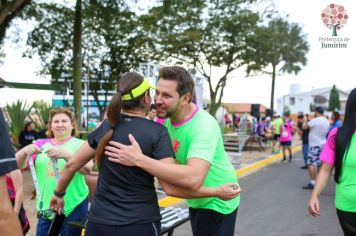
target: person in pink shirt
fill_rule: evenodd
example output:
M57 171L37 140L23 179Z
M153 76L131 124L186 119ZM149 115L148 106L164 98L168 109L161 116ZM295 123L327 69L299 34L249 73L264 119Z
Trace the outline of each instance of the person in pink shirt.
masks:
M335 167L334 179L336 183L335 188L335 206L341 227L345 235L356 235L356 152L356 88L350 92L346 105L344 122L342 127L332 129L329 134L325 144L320 155L320 160L323 162L317 178L316 184L311 194L308 206L309 213L314 216L320 216L320 206L318 197L326 186Z
M284 114L283 117L283 122L280 127L280 139L279 137L281 148L282 146L283 154L283 158L281 162L283 163L287 162L286 155L287 149L289 153L289 162L291 162L292 158L291 146L292 142L292 138L293 126L292 121L289 117L289 115Z

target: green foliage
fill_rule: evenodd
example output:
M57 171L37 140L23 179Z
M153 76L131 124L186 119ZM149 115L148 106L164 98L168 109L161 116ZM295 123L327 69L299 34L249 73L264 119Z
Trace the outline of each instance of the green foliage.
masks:
M291 112L289 107L288 106L284 106L283 111L283 115L284 115L288 117L290 116Z
M11 104L7 104L5 108L6 111L5 114L7 116L9 131L12 139L15 143L15 146L18 142L18 137L24 126L24 122L29 114L32 107L28 107L27 102L24 102L19 100L16 102Z
M279 18L273 19L266 26L262 25L256 30L255 35L248 36L248 44L255 52L251 54L247 54L246 61L248 61L247 72L248 74L257 73L255 74L263 73L271 75L272 79L271 100L271 109L274 109L274 92L276 75L279 73L293 73L297 74L307 62L306 54L309 50L309 46L302 32L302 28L298 24L290 23L286 20Z
M126 1L83 1L82 6L82 23L83 77L90 77L90 93L94 98L100 111L103 112L105 108L99 101L99 95L107 99L109 91L113 89L117 80L122 73L126 72L138 67L139 63L143 62L148 60L148 46L150 41L140 25L139 17L130 9ZM42 69L41 73L49 73L54 81L66 75L72 75L71 69L73 65L73 30L74 8L68 7L64 5L52 3L43 3L32 7L28 12L29 16L33 17L37 22L36 26L29 36L27 43L29 47L25 54L28 58L37 53L42 61ZM71 82L71 76L67 76L67 80ZM99 94L100 89L102 93Z
M315 112L315 104L311 103L310 102L309 108L310 112Z
M222 133L224 134L228 133L232 133L236 131L235 130L233 127L229 127L223 126L222 129Z
M244 64L243 55L251 52L246 40L248 35L253 35L259 19L259 15L255 12L251 11L248 3L255 1L233 0L224 0L220 1L208 0L194 0L182 1L175 0L171 1L161 1L161 5L154 7L150 10L148 15L143 16L144 23L144 27L149 33L149 35L154 35L153 42L153 50L157 59L162 59L168 62L179 64L192 67L208 81L209 85L210 98L211 102L209 112L214 115L220 105L227 79L227 75ZM220 74L218 78L213 78L210 70L214 67L223 67L224 71Z
M0 43L1 45L6 35L6 32L14 18L15 18L23 11L25 7L31 3L31 0L10 0L6 1L0 1Z
M328 111L339 111L340 109L340 104L339 93L335 85L334 84L330 92L329 102L328 107Z
M50 113L53 108L55 108L51 105L41 100L39 101L35 101L32 106L31 112L31 116L28 118L30 118L32 122L34 122L37 128L37 129L41 130L46 128L46 125L49 120Z

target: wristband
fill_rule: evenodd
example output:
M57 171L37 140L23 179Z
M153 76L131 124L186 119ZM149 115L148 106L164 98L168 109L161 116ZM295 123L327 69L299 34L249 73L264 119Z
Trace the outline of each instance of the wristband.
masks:
M60 192L54 191L54 195L59 198L63 198L66 193L64 190L64 192Z

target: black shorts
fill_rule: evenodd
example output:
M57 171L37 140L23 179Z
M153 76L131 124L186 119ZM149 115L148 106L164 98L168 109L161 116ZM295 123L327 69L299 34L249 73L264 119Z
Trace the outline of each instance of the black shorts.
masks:
M337 209L337 214L340 224L345 236L349 236L356 235L356 212L348 212Z
M107 225L95 223L91 221L88 221L86 227L85 235L88 236L96 236L100 235L107 236L105 235L116 236L124 236L143 235L143 231L145 236L160 236L161 234L161 225L160 221L153 222L140 224L118 225Z
M280 135L281 134L274 134L273 138L275 141L279 141Z
M205 236L209 235L220 236L234 236L236 217L238 208L229 214L223 214L213 210L207 209L203 209L189 208L190 219L192 230L194 236Z
M281 141L280 144L282 147L290 147L292 143L291 141Z

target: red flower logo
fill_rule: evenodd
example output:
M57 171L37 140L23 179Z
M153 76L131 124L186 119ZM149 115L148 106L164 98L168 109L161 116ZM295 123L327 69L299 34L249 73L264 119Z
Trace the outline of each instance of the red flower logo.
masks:
M173 149L175 153L177 153L180 146L180 142L177 140L173 140L172 143Z

